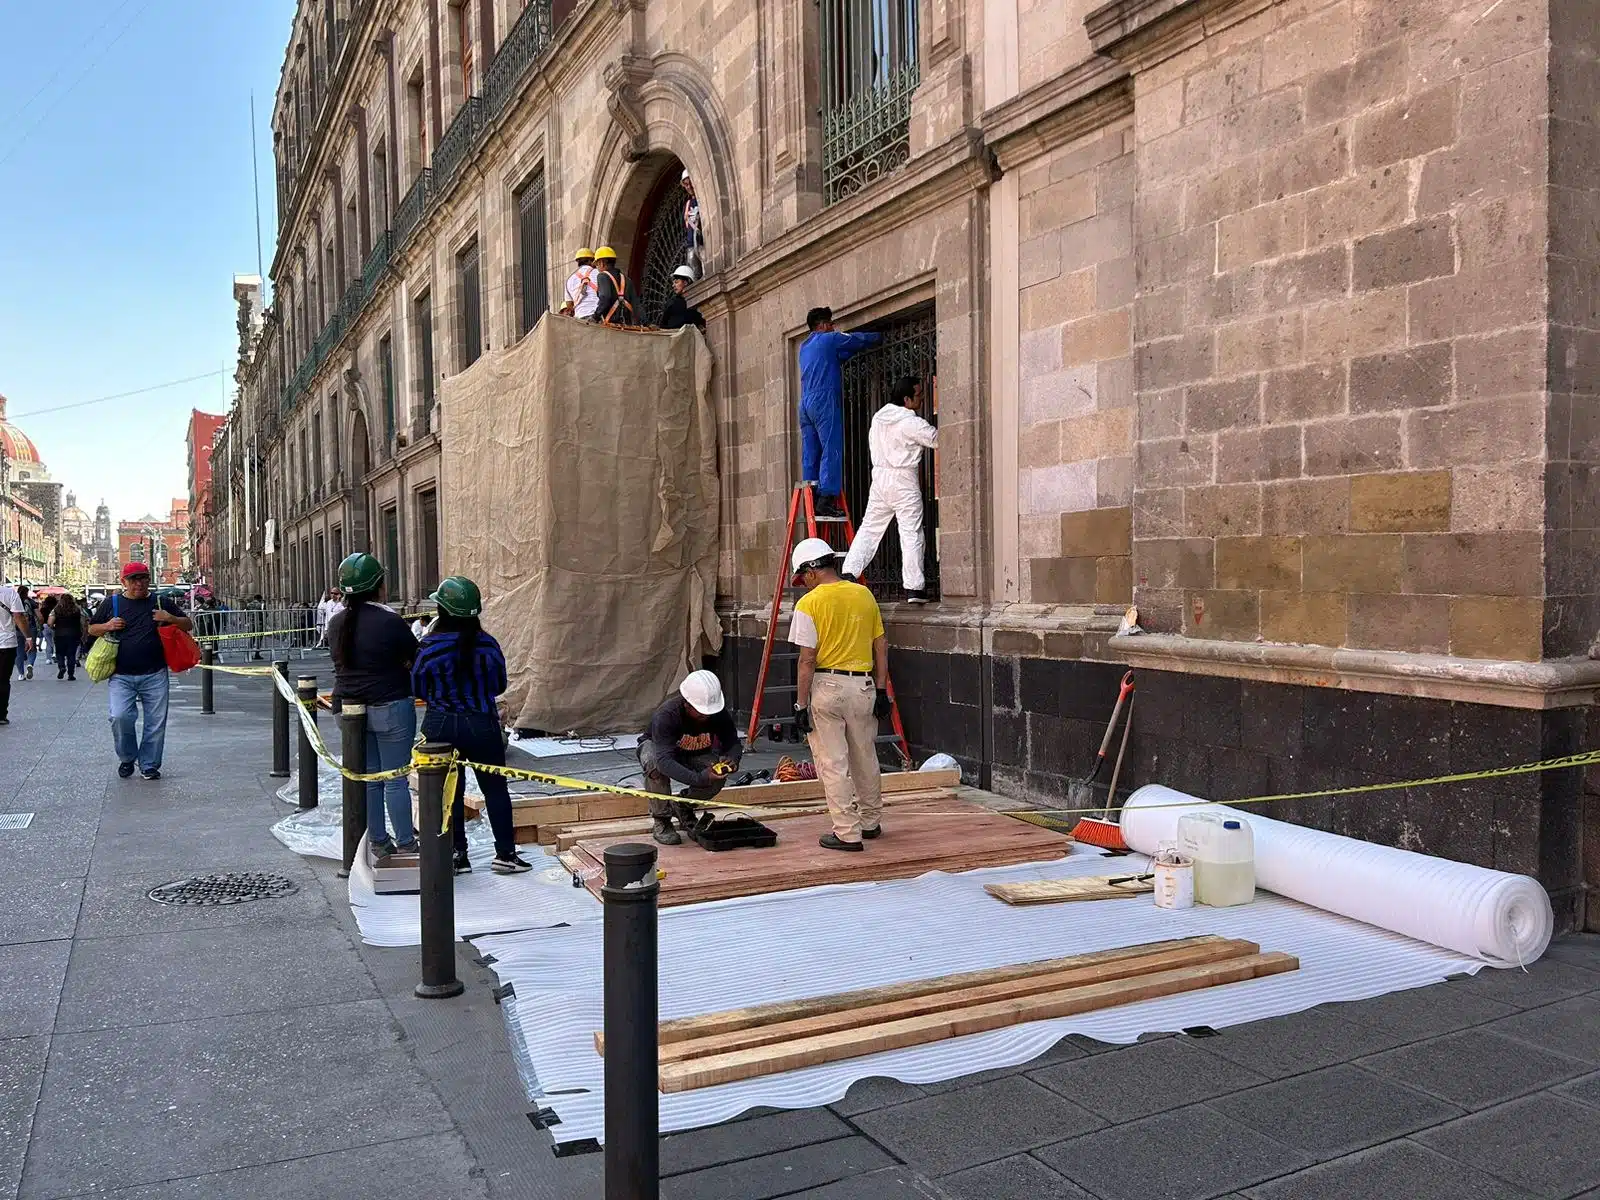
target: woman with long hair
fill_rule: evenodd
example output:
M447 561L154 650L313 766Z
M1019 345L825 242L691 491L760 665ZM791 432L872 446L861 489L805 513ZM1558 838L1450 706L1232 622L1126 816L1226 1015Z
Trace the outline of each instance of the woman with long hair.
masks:
M504 654L495 638L480 628L481 594L475 583L462 575L444 579L431 596L440 612L428 635L423 638L412 671L413 690L427 704L422 728L426 741L448 743L467 760L492 766L505 765L505 744L495 699L508 687ZM475 770L494 837L496 853L490 869L497 874L520 874L533 868L517 852L509 790L504 775ZM461 788L457 787L452 812L455 869L458 874L470 871Z
M416 715L411 693L411 665L417 654L417 642L401 617L383 604L384 568L372 555L358 552L347 557L339 566L339 581L347 605L330 620L328 635L335 672L333 695L336 709L346 702L366 705L366 763L368 772L395 770L409 764L416 730ZM378 858L417 851L408 780L403 774L393 779L366 783L368 840L371 853ZM385 813L395 835L391 840Z
M58 678L74 681L79 649L84 629L83 614L74 597L69 592L58 596L47 621L53 636Z

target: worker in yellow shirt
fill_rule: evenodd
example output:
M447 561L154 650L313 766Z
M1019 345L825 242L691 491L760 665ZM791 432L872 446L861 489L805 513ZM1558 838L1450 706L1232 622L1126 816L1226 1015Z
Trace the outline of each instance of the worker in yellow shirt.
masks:
M798 647L796 729L808 739L834 827L819 840L826 849L860 852L864 841L881 836L881 784L876 742L879 720L890 712L890 700L884 686L887 674L887 645L878 604L866 586L839 578L837 552L820 538L808 538L795 547L791 561L795 582L808 590L795 606L788 639Z

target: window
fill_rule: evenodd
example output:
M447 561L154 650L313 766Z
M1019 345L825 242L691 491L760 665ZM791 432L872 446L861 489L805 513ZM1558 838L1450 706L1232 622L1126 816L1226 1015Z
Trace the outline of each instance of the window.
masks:
M401 566L399 529L397 508L391 505L382 509L380 518L383 540L384 566L389 579L397 581L404 580L404 575Z
M449 30L452 49L456 56L460 74L461 91L459 98L461 103L474 94L473 65L473 49L468 4L462 2L451 5L449 9Z
M830 204L853 194L909 160L910 99L919 81L917 0L819 0L820 79L822 96L824 201Z
M385 334L379 341L379 360L385 435L385 454L390 453L396 429L395 381L392 340L391 335Z
M312 414L311 458L312 466L312 483L316 491L320 494L323 483L323 451L322 418L320 411Z
M330 538L332 556L329 561L333 564L341 563L345 556L344 551L343 530L342 525L337 524L332 527Z
M372 174L370 184L372 199L372 223L375 231L380 231L390 228L389 174L387 149L384 143L379 142L373 153Z
M330 564L326 556L326 543L325 536L321 533L317 533L314 538L314 556L313 567L314 571L313 588L316 598L320 599L328 586L328 581Z
M548 308L547 215L544 174L542 169L517 193L519 266L521 310L519 335L529 332Z
M457 255L457 287L460 316L458 334L458 357L459 369L465 369L477 360L482 350L480 268L479 246L475 240Z
M328 405L328 427L331 435L332 463L333 472L337 476L342 470L342 456L341 439L338 432L339 428L339 412L338 393L336 392L329 396Z
M327 282L327 296L319 291L319 303L321 307L321 320L325 323L331 315L331 303L342 285L343 277L337 255L334 241L330 239L324 247L325 266L323 276Z
M417 360L420 366L419 378L421 410L425 423L430 420L435 401L434 337L431 294L423 293L415 302L414 310L418 349Z
M428 164L427 115L425 101L425 78L422 67L418 65L406 87L407 138L409 143L411 175L415 176Z
M344 224L345 258L345 268L342 279L347 282L360 274L362 268L363 250L356 200L353 196L346 204Z
M418 569L421 574L419 581L422 591L431 591L440 579L439 548L438 499L436 490L430 489L418 493L417 506L419 537L418 553L419 557Z

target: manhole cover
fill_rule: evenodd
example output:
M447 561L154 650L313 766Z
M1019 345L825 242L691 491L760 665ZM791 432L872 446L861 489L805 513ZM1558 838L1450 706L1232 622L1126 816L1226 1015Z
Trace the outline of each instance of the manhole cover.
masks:
M298 885L282 875L257 872L233 872L194 877L159 886L147 893L150 899L163 904L203 906L229 905L262 899L280 898L298 892Z

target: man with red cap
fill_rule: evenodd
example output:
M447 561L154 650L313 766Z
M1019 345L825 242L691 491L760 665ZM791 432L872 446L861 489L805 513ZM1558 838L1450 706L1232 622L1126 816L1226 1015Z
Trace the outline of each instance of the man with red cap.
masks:
M101 602L88 629L92 637L112 637L116 643L115 669L108 682L110 719L121 778L130 778L137 766L144 780L160 779L169 696L168 668L159 628L168 624L189 632L193 622L173 602L152 597L150 565L132 560L122 567L123 590ZM142 738L137 731L137 715L142 707L144 723Z

